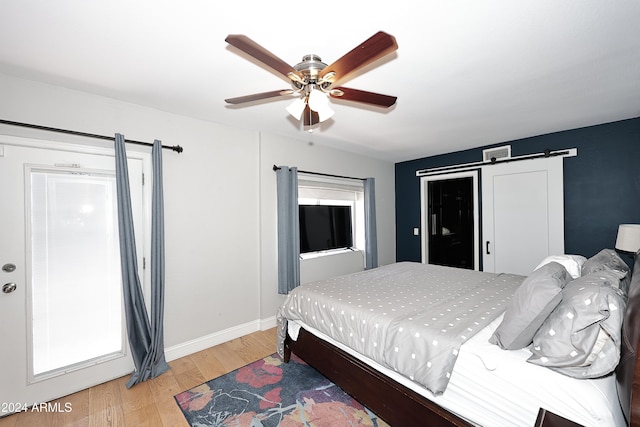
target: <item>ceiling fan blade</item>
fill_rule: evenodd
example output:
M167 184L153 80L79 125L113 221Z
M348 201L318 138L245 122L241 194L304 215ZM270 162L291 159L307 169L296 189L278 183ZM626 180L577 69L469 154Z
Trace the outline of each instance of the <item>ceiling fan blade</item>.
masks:
M336 76L332 79L334 83L340 80L343 80L349 75L372 62L398 49L398 45L394 37L384 32L380 31L324 69L320 73L320 79L324 78L329 72L336 72Z
M281 96L291 95L293 91L289 89L284 90L278 90L267 92L259 93L238 97L233 98L225 99L225 102L231 104L238 104L250 102L265 99Z
M318 113L310 109L308 105L304 108L303 115L303 125L306 126L312 126L320 122Z
M275 55L245 35L231 34L224 40L228 43L261 62L268 67L288 78L289 72L299 76L301 74L291 66Z
M333 89L329 92L331 97L333 98L357 102L388 108L395 104L397 97L376 93L354 89L343 87L340 87Z

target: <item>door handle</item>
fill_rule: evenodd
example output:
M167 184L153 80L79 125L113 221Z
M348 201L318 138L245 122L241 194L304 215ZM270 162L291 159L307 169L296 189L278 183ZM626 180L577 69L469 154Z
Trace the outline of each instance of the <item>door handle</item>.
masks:
M490 241L486 241L486 254L489 255L490 253L489 249Z
M8 294L13 292L16 290L17 286L15 283L11 282L3 285L2 290L3 293Z
M435 236L437 233L437 227L436 223L437 219L437 215L436 214L432 214L431 219L431 225L432 223L431 230L431 235Z

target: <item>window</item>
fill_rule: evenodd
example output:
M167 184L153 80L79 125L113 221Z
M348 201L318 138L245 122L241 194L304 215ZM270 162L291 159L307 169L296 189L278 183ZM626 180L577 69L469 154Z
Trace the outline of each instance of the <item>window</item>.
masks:
M31 235L31 310L33 358L32 364L34 377L41 378L61 373L73 366L81 366L124 354L124 338L119 250L117 233L116 182L114 174L69 172L50 169L31 169L30 223Z
M308 254L320 254L343 249L348 246L364 251L365 244L364 227L364 189L363 182L359 180L321 177L312 175L300 174L298 182L298 203L301 209L300 222L301 252ZM323 209L313 209L312 206L327 206ZM327 247L318 250L321 245Z

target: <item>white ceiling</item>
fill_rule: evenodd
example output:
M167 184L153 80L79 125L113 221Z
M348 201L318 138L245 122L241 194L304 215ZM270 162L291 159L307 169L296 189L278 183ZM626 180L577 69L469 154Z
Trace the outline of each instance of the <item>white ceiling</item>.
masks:
M42 81L218 123L285 135L394 161L406 160L541 134L640 116L640 0L498 0L346 1L329 3L252 0L219 1L207 0L0 0L0 72ZM340 85L399 97L396 106L386 110L343 101L331 101L336 115L310 134L286 114L287 98L237 108L225 105L224 98L288 88L289 84L223 41L228 34L245 34L293 66L309 53L320 55L325 63L331 63L381 29L395 36L400 49Z

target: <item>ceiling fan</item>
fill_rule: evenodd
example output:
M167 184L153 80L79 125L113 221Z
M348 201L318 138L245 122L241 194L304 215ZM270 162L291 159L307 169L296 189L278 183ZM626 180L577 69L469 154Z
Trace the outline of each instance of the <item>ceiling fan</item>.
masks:
M248 95L224 100L230 104L239 104L276 97L295 95L296 100L286 109L290 114L303 122L303 126L312 126L329 118L333 113L328 104L328 97L357 102L387 108L396 103L397 97L339 86L334 86L363 67L397 50L398 46L394 37L381 30L330 65L323 63L320 57L314 54L305 55L300 63L291 66L260 45L244 35L229 35L225 41L254 58L284 77L290 82L292 88Z

